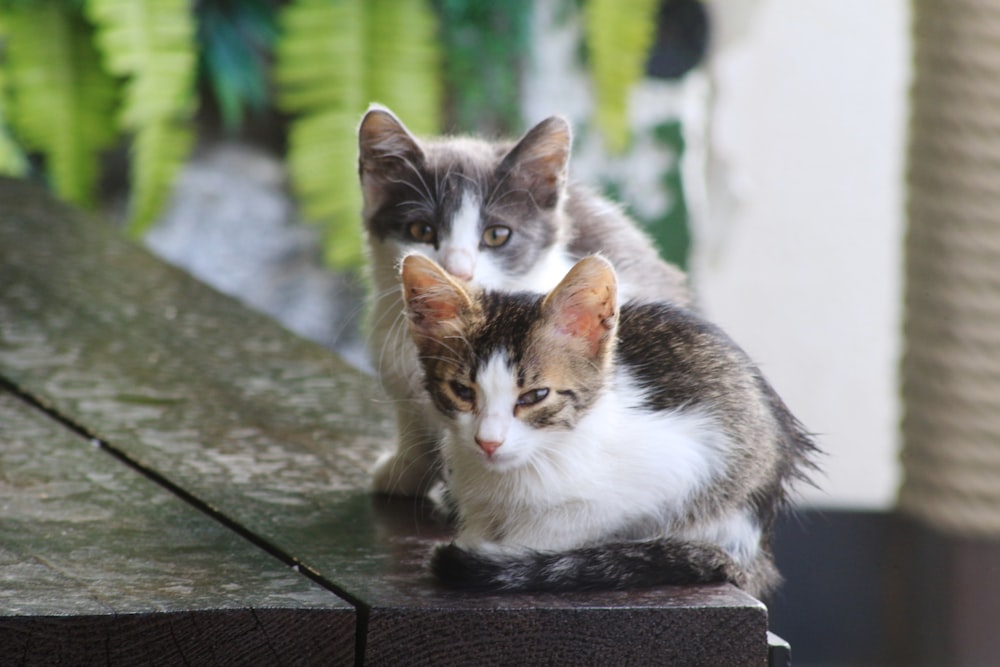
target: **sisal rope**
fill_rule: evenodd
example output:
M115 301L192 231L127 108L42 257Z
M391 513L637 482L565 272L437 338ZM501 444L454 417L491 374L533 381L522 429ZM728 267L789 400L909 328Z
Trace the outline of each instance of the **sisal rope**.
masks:
M908 153L908 232L906 241L905 350L902 362L904 480L899 494L899 509L940 529L963 536L1000 538L1000 0L917 0L913 3L915 72L911 96L912 109Z

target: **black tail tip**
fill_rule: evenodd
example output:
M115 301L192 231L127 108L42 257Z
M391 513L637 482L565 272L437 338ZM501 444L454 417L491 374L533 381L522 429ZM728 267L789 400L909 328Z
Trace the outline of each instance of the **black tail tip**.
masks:
M439 545L433 552L430 562L430 569L433 575L443 584L450 588L464 590L486 592L497 588L495 582L499 566L477 555L458 546L454 543Z

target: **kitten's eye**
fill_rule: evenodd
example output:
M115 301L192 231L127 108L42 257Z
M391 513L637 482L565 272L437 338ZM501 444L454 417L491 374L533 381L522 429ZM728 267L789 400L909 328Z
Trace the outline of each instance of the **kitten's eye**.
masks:
M436 235L434 227L428 223L422 222L415 222L410 224L408 230L410 237L416 241L423 243L433 243Z
M474 402L475 396L475 392L473 388L454 380L449 382L450 388L457 398L470 403Z
M482 236L482 240L485 245L489 247L499 247L505 244L509 239L511 235L511 228L500 225L494 225L485 229Z
M526 407L534 405L545 399L549 392L549 388L539 388L537 389L530 390L520 395L517 400L517 405L521 407Z

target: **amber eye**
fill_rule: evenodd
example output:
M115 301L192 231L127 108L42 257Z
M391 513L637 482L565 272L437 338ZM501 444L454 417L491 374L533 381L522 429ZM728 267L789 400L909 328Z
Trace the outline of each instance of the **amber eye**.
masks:
M545 399L549 392L549 388L539 388L537 389L530 390L520 395L517 400L517 405L521 407L526 407L534 405Z
M505 226L499 225L494 225L485 229L482 236L482 240L485 245L489 247L499 247L505 244L509 239L511 235L511 229Z
M449 382L450 388L457 398L463 401L471 403L474 402L475 396L475 392L473 388L454 380Z
M434 227L427 223L423 222L415 222L410 224L408 230L410 237L416 241L423 243L433 243L435 239L435 231Z

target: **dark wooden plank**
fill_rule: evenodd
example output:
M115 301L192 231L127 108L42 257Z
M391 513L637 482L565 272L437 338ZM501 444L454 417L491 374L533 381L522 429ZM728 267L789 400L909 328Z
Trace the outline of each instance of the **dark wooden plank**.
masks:
M0 631L0 663L7 664L13 656L28 664L149 663L263 664L277 661L304 664L353 664L355 652L355 612L352 606L258 549L9 392L0 390Z
M426 572L426 558L434 542L447 538L449 532L434 520L425 504L358 493L344 494L331 505L325 523L308 532L331 535L355 534L356 543L329 545L319 556L356 595L371 604L367 636L366 665L459 665L590 664L683 665L762 665L767 659L767 615L762 604L731 586L667 587L648 591L502 596L475 596L442 590Z
M373 498L363 490L378 451L391 443L389 409L373 380L350 369L325 350L292 336L270 320L252 313L125 242L108 229L55 204L20 182L0 182L0 368L0 375L23 392L185 490L340 589L360 606L367 623L366 661L372 664L509 664L526 660L569 664L603 662L651 664L764 664L767 654L766 611L761 604L730 586L587 595L487 597L463 596L441 590L427 576L423 565L433 541L447 538L447 530L433 521L422 504Z
M790 644L785 640L769 631L768 634L769 650L768 659L768 667L791 667L792 665Z
M343 628L327 610L311 609L249 608L130 614L67 615L21 618L0 617L0 665L124 665L161 665L165 667L180 665L205 665L242 667L254 665L354 665L353 637L342 632Z

